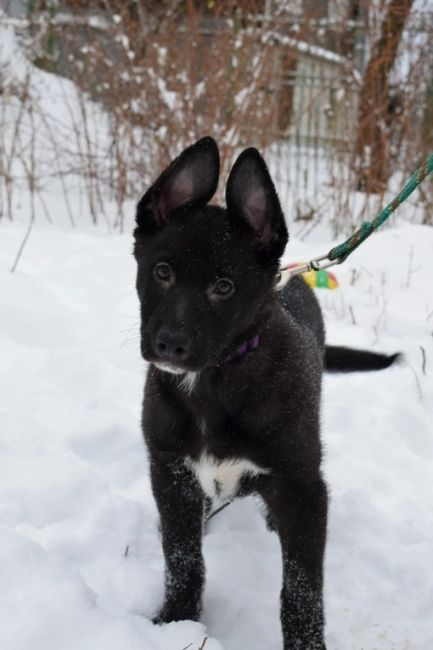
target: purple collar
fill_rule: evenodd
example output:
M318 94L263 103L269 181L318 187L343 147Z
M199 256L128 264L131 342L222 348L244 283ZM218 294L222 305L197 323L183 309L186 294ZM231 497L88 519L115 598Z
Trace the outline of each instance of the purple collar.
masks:
M260 336L258 334L250 340L244 342L231 354L226 357L222 360L222 364L227 364L232 362L238 359L248 352L257 348L259 344L260 340Z

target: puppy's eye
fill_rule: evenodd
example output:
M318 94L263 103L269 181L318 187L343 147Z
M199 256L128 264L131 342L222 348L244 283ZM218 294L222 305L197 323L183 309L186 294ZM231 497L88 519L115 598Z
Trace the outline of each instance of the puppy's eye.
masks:
M155 279L161 282L166 283L170 283L174 278L174 274L169 264L165 263L159 263L155 265L153 271L153 275Z
M229 297L233 294L235 290L235 286L233 282L229 279L225 278L221 278L216 281L212 288L211 293L213 295L221 298L225 298Z

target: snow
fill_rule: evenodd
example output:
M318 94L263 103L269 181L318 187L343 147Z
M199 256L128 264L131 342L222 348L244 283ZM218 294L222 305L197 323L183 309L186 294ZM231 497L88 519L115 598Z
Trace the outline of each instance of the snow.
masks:
M279 620L280 552L276 535L268 532L254 498L237 501L212 520L204 543L207 577L202 623L182 622L155 628L150 621L162 599L163 569L156 510L149 486L147 461L139 427L140 407L145 370L139 354L139 325L130 235L36 225L14 275L9 272L24 233L23 219L0 224L0 410L1 414L0 499L0 558L2 581L0 613L0 647L4 650L74 649L149 650L198 650L207 635L206 650L265 650L282 648ZM433 580L430 568L433 537L433 364L433 299L431 289L433 266L433 228L407 225L385 229L365 242L337 272L340 289L317 291L325 311L329 341L391 352L403 350L407 361L381 373L325 377L323 423L325 471L331 494L329 534L326 562L327 647L334 650L432 650ZM290 261L310 258L338 243L294 240L287 247Z
M300 52L308 54L316 58L332 63L344 65L348 65L348 59L332 51L319 46L314 45L305 41L299 40L283 34L274 31L264 35L264 40L265 44L270 39L281 44L287 45Z

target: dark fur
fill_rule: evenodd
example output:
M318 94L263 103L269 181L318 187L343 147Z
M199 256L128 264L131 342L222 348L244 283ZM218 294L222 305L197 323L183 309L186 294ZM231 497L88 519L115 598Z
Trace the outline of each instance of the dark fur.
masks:
M268 508L270 521L280 537L283 557L283 584L281 594L281 618L285 650L325 650L322 592L327 513L327 490L321 474L320 411L321 379L324 359L337 369L354 369L344 366L345 349L334 349L325 353L323 320L315 295L301 278L293 278L279 295L274 290L275 277L287 240L287 232L279 201L263 159L254 148L242 152L230 174L226 189L227 209L206 205L216 190L219 171L218 149L212 138L205 138L182 153L159 178L138 203L134 253L138 264L137 288L141 309L141 346L143 357L151 363L146 384L143 412L143 431L149 451L152 487L160 515L166 570L165 600L155 622L166 622L184 619L199 620L205 572L201 548L205 495L185 458L197 459L204 450L220 460L248 459L270 473L241 479L239 494L255 492L261 496ZM182 385L183 376L161 371L152 364L164 361L185 371L200 371L199 378L190 394ZM258 348L227 364L221 361L258 333L261 339ZM235 293L226 299L211 292L217 278L227 278L235 283ZM168 263L175 274L168 282L155 276L155 264ZM375 354L375 362L386 365L388 358ZM361 366L371 364L361 352Z

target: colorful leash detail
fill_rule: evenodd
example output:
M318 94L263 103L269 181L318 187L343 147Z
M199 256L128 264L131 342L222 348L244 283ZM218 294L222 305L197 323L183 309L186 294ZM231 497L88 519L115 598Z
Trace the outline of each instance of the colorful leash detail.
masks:
M310 271L318 271L329 267L344 262L350 254L374 232L378 228L383 225L390 216L410 195L433 170L433 152L422 161L422 162L401 191L371 222L367 221L363 222L358 230L348 239L330 250L327 254L314 259L299 267L289 270L291 276ZM286 266L281 270L287 270Z

